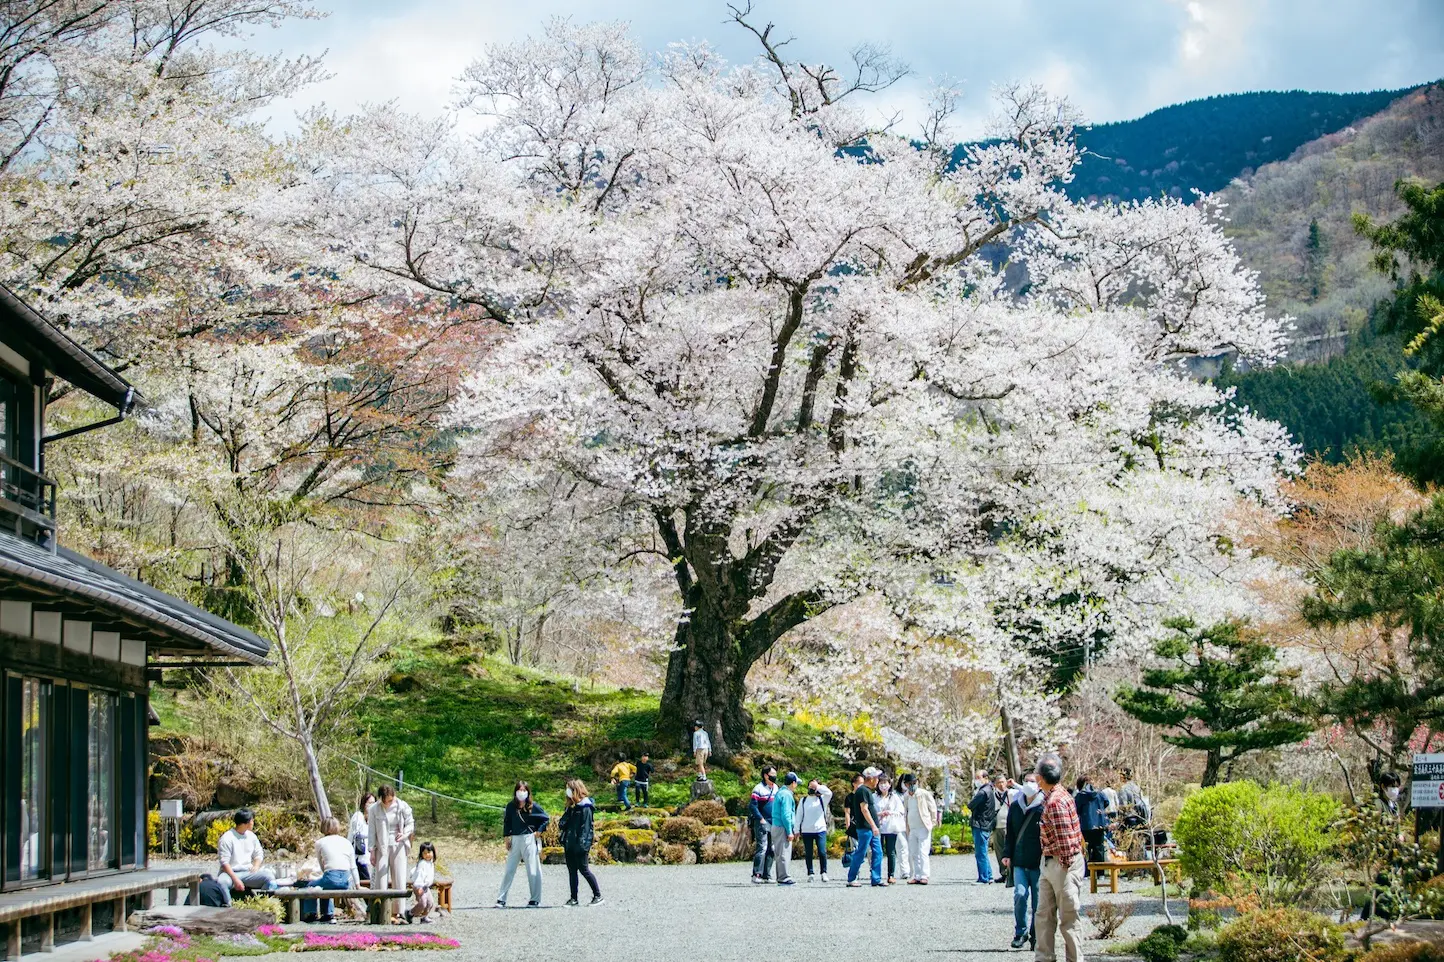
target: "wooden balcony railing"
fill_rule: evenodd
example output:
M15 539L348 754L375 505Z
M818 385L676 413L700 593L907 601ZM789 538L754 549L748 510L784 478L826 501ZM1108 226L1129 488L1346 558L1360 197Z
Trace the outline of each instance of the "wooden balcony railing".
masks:
M0 453L0 523L10 520L16 533L22 537L29 537L53 550L56 543L56 505L57 487L55 481L20 462Z

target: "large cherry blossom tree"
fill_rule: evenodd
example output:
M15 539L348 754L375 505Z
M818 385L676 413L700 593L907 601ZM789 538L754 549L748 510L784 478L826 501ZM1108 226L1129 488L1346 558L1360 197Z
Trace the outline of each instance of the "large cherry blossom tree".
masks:
M944 141L953 92L945 90L922 138L871 123L849 95L885 86L898 69L876 50L859 50L850 70L792 62L773 31L733 11L764 47L757 64L728 67L706 45L678 46L649 59L620 26L552 23L535 39L491 47L463 76L461 108L484 115L479 134L378 108L353 118L316 115L295 150L307 175L294 200L340 271L398 291L427 291L504 327L453 413L473 476L505 472L509 498L524 484L552 494L559 476L587 511L561 510L554 537L587 538L626 559L649 555L672 570L677 604L658 734L677 737L700 718L722 754L740 748L752 722L744 706L748 670L797 625L864 594L883 597L912 636L948 640L939 652L901 645L928 666L962 654L970 665L1011 678L1039 667L1013 655L1025 635L1036 650L1100 629L1119 646L1190 603L1229 607L1239 558L1217 538L1218 517L1239 496L1271 503L1276 472L1294 456L1282 433L1186 375L1180 359L1226 348L1268 364L1285 336L1221 232L1216 207L1164 199L1120 206L1071 203L1062 191L1078 158L1073 109L1032 86L1002 88L993 137L955 152Z

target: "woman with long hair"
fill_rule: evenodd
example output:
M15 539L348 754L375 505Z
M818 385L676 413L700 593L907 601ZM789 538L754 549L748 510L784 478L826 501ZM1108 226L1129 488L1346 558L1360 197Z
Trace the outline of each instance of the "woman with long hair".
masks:
M572 906L579 905L579 876L586 880L592 892L591 906L604 902L597 880L589 867L589 855L593 840L594 807L588 789L580 779L569 779L565 787L566 805L559 821L565 859L569 874L570 898L566 904Z
M541 805L534 800L527 782L520 780L514 786L514 796L505 807L503 818L503 832L508 855L496 907L505 909L508 896L519 862L525 860L530 896L528 907L540 906L542 879L540 857L540 835L549 822L549 817Z
M375 795L369 791L364 791L358 800L357 809L350 817L348 835L353 847L353 854L359 879L370 881L370 865L367 846L369 833L368 818L370 806L376 801Z
M370 807L368 814L368 839L369 857L372 867L372 889L406 890L409 885L408 861L415 832L414 814L408 803L398 797L394 788L384 783L378 790L378 801ZM394 924L405 924L401 914L402 903L394 899L386 899L383 914Z

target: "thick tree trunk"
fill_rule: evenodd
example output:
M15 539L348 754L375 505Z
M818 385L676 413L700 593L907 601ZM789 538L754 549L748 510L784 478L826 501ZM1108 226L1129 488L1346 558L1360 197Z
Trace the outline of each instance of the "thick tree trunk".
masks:
M1206 754L1205 770L1201 782L1201 787L1209 787L1217 784L1223 767L1223 759L1220 751L1210 749Z
M302 735L300 742L308 777L319 821L333 816L324 784L314 743L308 735Z
M717 609L704 601L694 607L687 621L678 626L675 647L670 657L665 686L660 708L659 735L684 740L684 750L690 750L690 734L694 721L701 720L710 737L715 758L726 760L742 747L752 728L752 716L745 708L745 677L755 658L749 658L744 638L734 637L734 631L744 626L738 621L725 618Z

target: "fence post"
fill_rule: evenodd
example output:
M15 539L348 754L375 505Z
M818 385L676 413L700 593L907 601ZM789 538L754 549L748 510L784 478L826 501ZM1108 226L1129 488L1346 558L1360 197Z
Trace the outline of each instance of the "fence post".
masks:
M404 782L404 771L398 768L396 776L396 784L397 796L401 795Z
M431 810L431 819L434 824L438 822L437 813L437 797L433 792L430 796Z

